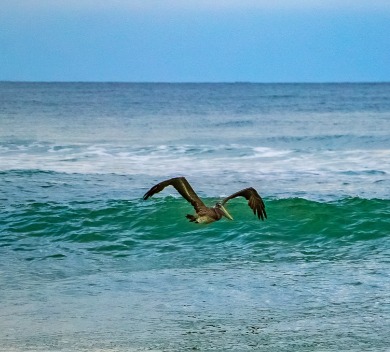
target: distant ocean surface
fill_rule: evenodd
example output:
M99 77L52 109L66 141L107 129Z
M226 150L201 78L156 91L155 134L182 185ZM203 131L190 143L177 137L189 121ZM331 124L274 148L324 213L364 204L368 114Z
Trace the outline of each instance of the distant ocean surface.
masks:
M1 82L0 91L0 351L364 351L389 351L390 342L390 84L277 84L29 83ZM185 176L206 204L212 205L219 199L246 187L255 187L265 200L268 218L264 223L256 218L243 198L230 200L227 207L234 218L207 225L190 224L185 217L193 208L170 187L147 201L142 200L143 194L156 183L173 176Z

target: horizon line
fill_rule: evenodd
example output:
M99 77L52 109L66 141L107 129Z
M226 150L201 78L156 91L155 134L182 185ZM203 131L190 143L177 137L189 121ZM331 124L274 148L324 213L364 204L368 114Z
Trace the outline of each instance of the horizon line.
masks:
M121 84L389 84L390 81L263 81L265 82L257 81L190 81L121 81L109 80L105 81L93 80L0 80L0 83L92 83L96 84L98 83Z

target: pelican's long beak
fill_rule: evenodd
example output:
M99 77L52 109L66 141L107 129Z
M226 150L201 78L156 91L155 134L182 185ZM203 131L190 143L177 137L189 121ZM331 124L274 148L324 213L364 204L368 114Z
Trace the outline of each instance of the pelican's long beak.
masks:
M225 217L229 219L229 220L233 220L233 218L226 209L223 205L220 205L220 209L221 209Z

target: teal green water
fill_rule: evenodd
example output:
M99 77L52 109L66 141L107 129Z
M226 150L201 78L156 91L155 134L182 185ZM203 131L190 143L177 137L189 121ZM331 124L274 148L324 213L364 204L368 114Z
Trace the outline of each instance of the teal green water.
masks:
M190 224L184 216L188 213L193 213L193 208L182 199L165 197L147 202L140 200L92 202L75 202L65 205L52 202L45 203L33 202L3 209L0 219L2 228L1 247L19 251L26 251L25 260L40 260L48 258L65 259L69 254L82 251L114 257L159 257L159 267L163 261L167 266L195 265L217 260L226 261L234 254L242 259L259 262L271 260L334 260L339 257L345 259L358 259L379 243L385 245L388 241L390 225L390 200L350 198L329 202L311 201L299 198L285 199L266 199L268 220L263 222L254 217L243 199L231 202L227 209L234 215L235 221L224 220L210 225ZM193 261L190 265L181 257L190 254ZM206 203L214 204L215 199L205 199ZM386 254L390 249L384 246L383 250Z
M348 198L330 202L309 201L301 198L279 199L265 199L269 219L264 222L258 221L248 209L245 201L237 201L228 205L235 221L224 220L210 225L199 225L187 222L184 216L191 208L181 199L168 196L146 202L139 200L112 200L92 202L73 202L68 204L32 202L3 208L0 218L1 233L0 250L2 256L1 277L3 310L1 314L7 321L2 340L4 350L12 350L13 346L23 346L21 350L93 350L124 351L129 349L178 350L286 351L333 350L386 350L388 343L390 284L388 270L390 254L390 200ZM23 320L13 318L22 314ZM206 198L211 204L216 199Z
M385 350L388 345L390 283L388 271L390 254L390 200L347 198L330 201L317 201L300 198L265 199L269 219L263 222L254 217L244 200L237 199L229 202L228 207L235 221L224 220L208 225L190 224L184 216L193 209L181 198L168 195L145 201L138 199L96 199L89 201L64 200L68 195L60 201L4 201L0 217L1 236L0 240L2 301L3 350L30 350L93 350L125 351L129 349L178 350L289 351L330 350L337 348L348 350ZM204 202L212 204L218 199L206 197Z

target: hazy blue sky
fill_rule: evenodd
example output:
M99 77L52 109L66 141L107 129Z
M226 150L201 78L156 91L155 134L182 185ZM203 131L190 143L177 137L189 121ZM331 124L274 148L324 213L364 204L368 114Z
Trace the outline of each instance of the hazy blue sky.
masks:
M382 0L179 0L14 0L0 2L0 80L57 81L159 81L172 82L195 81L310 82L345 81L390 81L390 0Z

